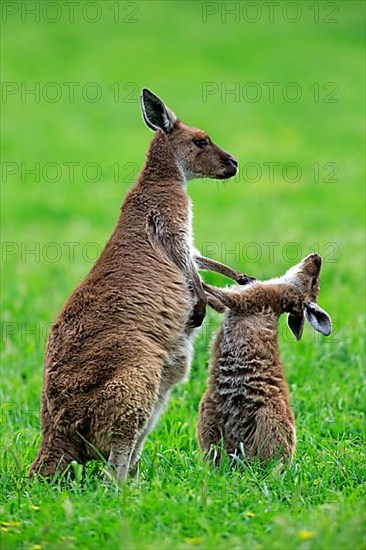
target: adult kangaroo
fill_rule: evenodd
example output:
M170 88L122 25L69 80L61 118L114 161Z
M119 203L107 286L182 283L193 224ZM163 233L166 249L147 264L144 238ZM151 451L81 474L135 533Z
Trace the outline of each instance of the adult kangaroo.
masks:
M199 256L193 248L191 206L186 190L186 180L201 176L224 179L234 176L237 171L237 161L213 143L204 131L187 126L179 121L157 96L144 88L141 98L142 113L147 126L155 132L143 169L136 183L126 196L116 227L97 262L85 279L72 293L52 327L46 348L42 400L42 440L39 453L29 472L51 476L57 471L63 472L72 460L83 463L102 454L115 469L120 479L125 479L129 469L138 461L144 440L153 427L168 397L172 385L183 379L189 372L194 327L200 326L205 316L206 298L197 268L217 271L243 284L247 282L246 276L223 265Z

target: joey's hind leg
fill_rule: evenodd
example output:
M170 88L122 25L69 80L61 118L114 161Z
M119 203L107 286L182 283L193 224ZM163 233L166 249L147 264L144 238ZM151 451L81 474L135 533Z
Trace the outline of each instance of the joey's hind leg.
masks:
M208 458L213 459L216 465L219 465L221 456L219 449L214 448L219 445L222 439L221 416L218 411L218 407L214 398L206 392L201 401L199 407L199 414L197 426L197 432L200 449L205 453Z
M257 458L265 463L274 459L278 460L280 459L286 462L291 461L295 450L296 442L296 432L292 414L289 410L284 410L282 416L270 409L265 408L257 413L256 418L256 427L248 446L248 456L251 458Z

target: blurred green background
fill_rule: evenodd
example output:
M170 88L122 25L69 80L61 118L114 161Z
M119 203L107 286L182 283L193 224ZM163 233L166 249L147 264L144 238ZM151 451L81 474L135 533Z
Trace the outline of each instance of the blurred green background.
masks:
M316 2L149 2L77 2L73 8L65 2L2 2L2 211L3 481L4 545L8 548L100 548L227 548L362 548L362 475L364 464L362 449L364 398L362 391L364 300L364 3L360 1ZM320 304L332 314L335 331L328 341L307 331L302 343L296 345L282 323L281 347L298 424L299 447L294 466L285 476L257 471L213 471L201 461L195 437L197 406L205 386L209 336L220 320L211 313L198 340L190 383L177 389L168 410L146 446L139 480L112 494L100 487L100 472L89 468L85 482L55 489L27 483L23 477L36 452L40 430L38 414L42 375L42 359L47 329L75 285L85 276L113 229L124 196L141 166L152 134L142 123L138 96L143 86L159 94L184 122L205 129L216 143L237 157L241 173L229 182L195 181L188 186L194 205L195 245L205 253L260 278L278 275L311 251L318 251L324 258ZM209 479L211 492L205 501L200 490ZM205 279L220 285L226 281L208 273Z

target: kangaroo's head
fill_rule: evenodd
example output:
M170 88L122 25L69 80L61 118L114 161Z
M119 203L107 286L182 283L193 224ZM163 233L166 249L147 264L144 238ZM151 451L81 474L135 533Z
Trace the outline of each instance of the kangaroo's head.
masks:
M297 288L301 297L301 311L290 312L288 316L288 325L298 340L301 338L305 319L311 325L313 329L327 336L331 333L331 320L329 315L316 304L320 288L320 273L322 262L320 255L314 253L304 258L301 262L289 269L281 279Z
M207 134L202 130L185 125L174 114L157 96L147 89L143 89L141 96L141 105L144 121L151 130L163 132L167 139L167 143L171 146L179 169L187 180L199 177L207 177L217 179L227 179L237 174L238 164L235 158L213 143Z

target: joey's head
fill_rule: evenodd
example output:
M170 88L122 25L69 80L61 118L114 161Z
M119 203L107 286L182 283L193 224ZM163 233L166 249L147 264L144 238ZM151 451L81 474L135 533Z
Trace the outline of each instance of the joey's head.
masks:
M172 149L178 168L187 180L202 177L217 179L227 179L232 177L237 173L238 163L235 158L212 142L206 132L183 124L167 106L157 96L147 89L143 89L141 96L141 105L143 117L146 124L151 130L163 132L166 137L167 145Z
M326 336L330 335L331 329L331 320L329 315L316 304L320 288L320 273L322 262L320 255L314 253L307 256L301 262L289 269L281 279L288 284L294 285L299 292L300 298L299 307L295 310L289 312L288 319L288 324L297 339L300 340L303 330L305 319L310 325L315 330Z

